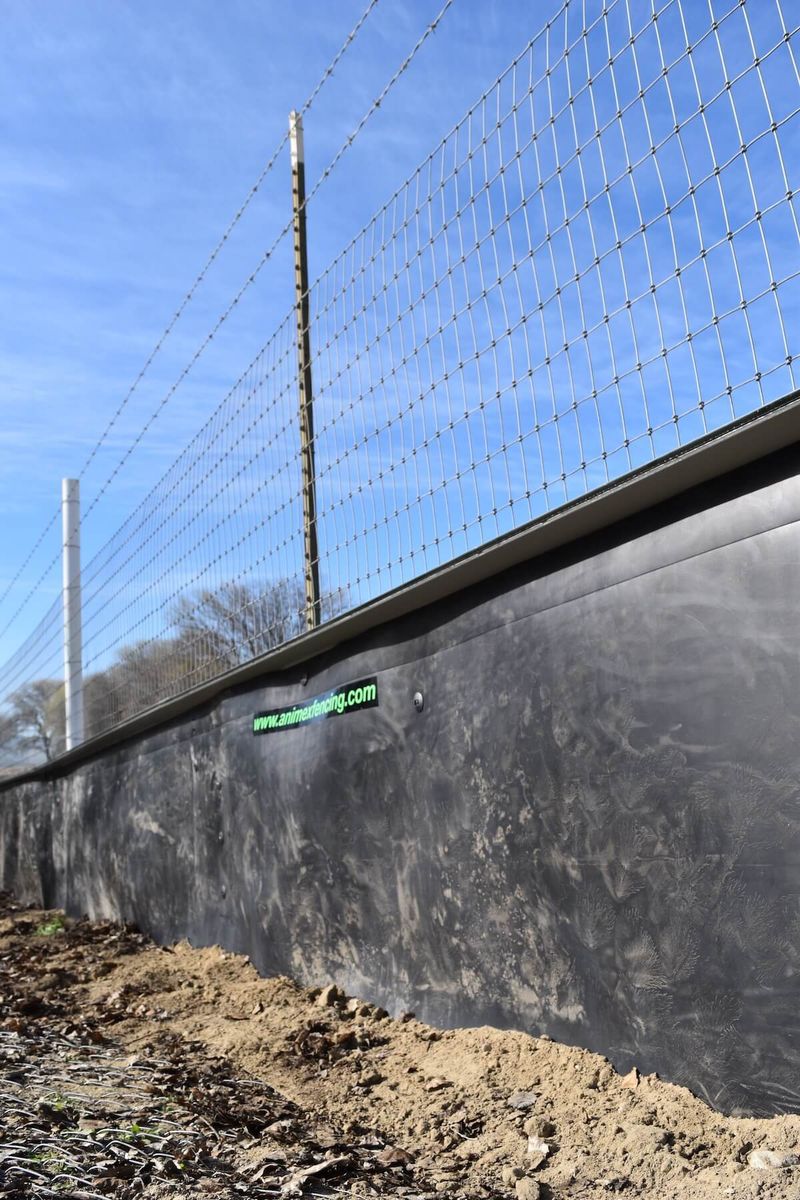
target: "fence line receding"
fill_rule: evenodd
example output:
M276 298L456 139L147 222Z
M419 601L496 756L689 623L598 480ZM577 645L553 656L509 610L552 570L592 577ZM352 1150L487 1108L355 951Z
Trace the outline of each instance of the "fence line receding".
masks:
M794 179L800 168L800 84L795 6L788 0L606 0L568 0L352 241L299 297L292 276L282 280L286 316L156 486L82 567L85 736L96 734L303 633L308 623L307 546L316 544L319 617L324 622L796 390L800 309L800 236ZM65 743L60 602L0 669L0 770L58 755ZM298 359L313 401L314 541L308 539L308 482L302 472ZM307 192L312 231L326 218L320 188L342 153ZM286 162L286 230L293 224ZM412 53L390 82L411 68Z

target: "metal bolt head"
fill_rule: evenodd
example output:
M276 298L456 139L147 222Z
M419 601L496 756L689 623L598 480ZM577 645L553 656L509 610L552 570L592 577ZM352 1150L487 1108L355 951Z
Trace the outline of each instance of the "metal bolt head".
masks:
M416 711L421 712L424 707L424 698L421 692L417 691L413 697L413 703Z

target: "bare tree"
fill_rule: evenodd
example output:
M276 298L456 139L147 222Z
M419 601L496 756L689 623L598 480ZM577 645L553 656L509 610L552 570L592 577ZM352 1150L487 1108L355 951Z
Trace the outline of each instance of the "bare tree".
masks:
M0 714L0 773L12 767L19 760L21 753L17 744L17 726L10 712Z
M263 588L254 587L239 583L227 583L214 590L206 590L180 599L174 611L174 625L181 640L197 660L214 664L215 671L230 668L266 652L303 631L304 592L301 582L294 580L279 580Z
M85 677L83 693L86 736L93 737L127 720L147 708L263 654L305 631L305 594L301 579L282 579L266 585L230 583L180 598L172 615L174 635L136 643L121 650L112 665ZM26 758L46 762L63 751L65 744L64 687L60 681L41 678L14 692L0 718L0 768ZM322 605L324 621L345 609L346 593L342 589L327 597Z
M84 684L85 717L87 736L94 736L122 722L195 683L190 656L179 637L141 642L122 649L116 662L105 670L87 677Z
M6 711L0 718L0 745L4 758L29 759L34 762L50 760L64 749L64 721L63 682L50 679L39 679L26 684L14 692L9 698Z

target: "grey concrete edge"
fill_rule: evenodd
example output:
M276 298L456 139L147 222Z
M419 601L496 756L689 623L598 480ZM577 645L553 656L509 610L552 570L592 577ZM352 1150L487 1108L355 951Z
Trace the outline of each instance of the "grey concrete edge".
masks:
M236 686L298 666L382 624L422 608L511 568L607 527L800 440L800 390L669 455L486 544L327 623L209 681L146 710L131 719L42 765L0 780L0 793L26 782L60 776L98 754L203 705Z

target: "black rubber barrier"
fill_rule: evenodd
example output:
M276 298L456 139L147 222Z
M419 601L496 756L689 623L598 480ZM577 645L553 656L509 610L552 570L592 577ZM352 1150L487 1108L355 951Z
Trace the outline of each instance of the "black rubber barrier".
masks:
M795 447L779 451L624 521L378 627L305 663L241 686L95 757L0 792L0 884L27 899L135 921L160 940L184 937L248 953L262 972L286 972L308 983L334 979L349 991L444 1025L490 1023L537 1031L608 1054L619 1070L637 1066L688 1086L725 1111L800 1111L800 756L800 461ZM256 736L254 717L301 713L280 736Z

